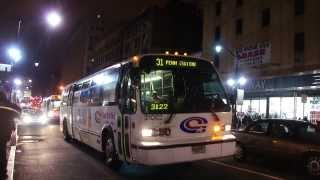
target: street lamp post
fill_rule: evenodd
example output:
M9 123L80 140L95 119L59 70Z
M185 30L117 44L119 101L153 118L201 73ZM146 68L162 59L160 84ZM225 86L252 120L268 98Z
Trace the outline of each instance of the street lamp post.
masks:
M239 64L237 55L234 52L227 48L221 45L216 45L215 48L216 53L221 53L225 48L229 54L234 58L235 58L234 71L233 78L227 80L227 84L231 87L233 92L231 93L233 94L232 99L232 125L235 129L238 123L237 120L236 112L237 98L237 93L238 89L246 83L246 78L243 77L239 75Z

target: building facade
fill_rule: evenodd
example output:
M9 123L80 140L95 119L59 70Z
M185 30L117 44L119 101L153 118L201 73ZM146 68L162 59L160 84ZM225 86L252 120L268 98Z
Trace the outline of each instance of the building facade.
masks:
M225 80L229 78L236 79L244 75L247 79L247 83L243 86L245 99L243 102L238 105L237 111L257 113L264 117L299 119L306 117L310 120L320 120L320 33L319 12L320 1L316 0L226 0L202 0L203 14L203 56L213 60ZM214 50L217 44L223 45L225 50L218 54Z
M167 51L173 53L177 51L181 53L187 52L188 54L201 50L202 32L202 19L197 8L194 3L185 3L178 1L170 1L165 7L151 7L145 10L135 18L123 23L109 31L105 32L104 36L98 43L94 44L88 55L88 59L86 64L87 74L92 73L117 62L124 60L135 55L146 53L163 53Z

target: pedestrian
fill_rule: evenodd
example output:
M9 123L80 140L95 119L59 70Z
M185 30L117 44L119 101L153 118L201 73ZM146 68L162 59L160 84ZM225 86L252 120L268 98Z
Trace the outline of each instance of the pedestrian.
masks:
M6 157L7 149L7 143L11 138L11 134L15 127L14 119L19 117L21 112L21 109L16 105L11 103L6 97L5 93L1 91L0 92L0 129L1 127L0 134L0 180L3 180L7 178L7 155Z

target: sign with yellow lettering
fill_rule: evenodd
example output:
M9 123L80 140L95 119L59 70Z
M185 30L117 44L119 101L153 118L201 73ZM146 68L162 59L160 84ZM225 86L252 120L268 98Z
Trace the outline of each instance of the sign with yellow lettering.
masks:
M149 110L150 109L152 111L163 111L161 110L165 111L168 110L168 106L170 106L166 103L151 103L150 106Z
M197 62L193 60L182 60L168 59L159 57L155 59L155 65L158 67L179 67L196 68L197 66Z

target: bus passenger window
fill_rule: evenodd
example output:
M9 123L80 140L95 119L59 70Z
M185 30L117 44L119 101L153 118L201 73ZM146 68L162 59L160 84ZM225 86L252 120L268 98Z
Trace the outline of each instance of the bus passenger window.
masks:
M90 93L89 89L84 89L86 90L82 90L80 96L80 102L84 104L87 104L89 102L90 98Z
M90 88L90 105L94 106L98 106L102 105L102 93L101 89L102 90L100 86L94 86Z

